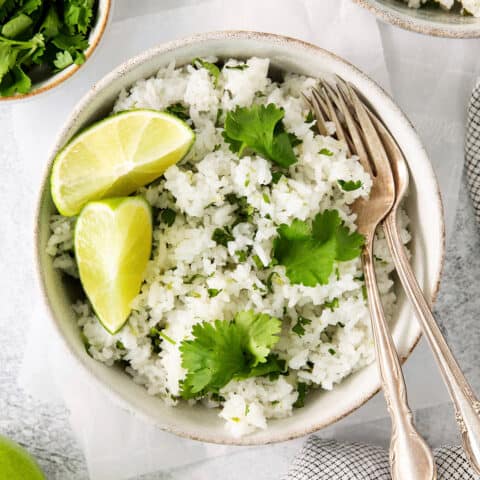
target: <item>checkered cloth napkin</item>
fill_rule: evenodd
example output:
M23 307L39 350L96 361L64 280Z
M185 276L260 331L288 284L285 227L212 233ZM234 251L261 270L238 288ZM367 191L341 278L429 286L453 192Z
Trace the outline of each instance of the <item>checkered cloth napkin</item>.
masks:
M332 440L324 440L314 436L308 439L300 453L296 457L288 473L283 480L390 480L388 452L380 447L370 445L354 443L350 444L342 443ZM471 469L461 447L457 447L439 448L434 451L438 472L438 480L479 480Z
M465 148L465 160L467 181L475 211L477 221L480 222L480 80L473 92L468 111L468 118L466 139Z

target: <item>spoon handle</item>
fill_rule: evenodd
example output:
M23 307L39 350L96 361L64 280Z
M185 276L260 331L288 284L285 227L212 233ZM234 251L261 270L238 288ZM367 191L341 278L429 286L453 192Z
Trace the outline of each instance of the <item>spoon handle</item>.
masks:
M383 390L392 423L392 434L390 448L390 456L391 474L393 480L436 480L436 468L431 450L415 428L411 411L408 404L405 382L396 350L386 321L376 280L373 259L373 235L367 241L362 255L369 308L371 316L372 328L377 358Z
M400 279L407 296L415 310L416 315L422 327L424 333L429 343L455 406L457 422L461 431L464 449L473 469L480 475L480 404L447 343L433 315L413 272L400 237L396 220L396 211L394 210L388 215L383 224L386 239Z

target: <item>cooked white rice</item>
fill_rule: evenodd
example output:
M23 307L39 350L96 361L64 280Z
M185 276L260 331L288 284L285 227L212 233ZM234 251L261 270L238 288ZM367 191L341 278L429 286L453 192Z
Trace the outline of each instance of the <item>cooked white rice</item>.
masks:
M196 137L193 149L182 163L169 168L161 179L140 192L155 209L171 208L178 213L171 228L157 221L154 232L154 250L141 292L134 301L132 314L124 328L117 335L110 335L100 324L87 301L79 301L74 307L92 357L111 366L122 359L134 381L172 406L179 401L179 382L185 377L178 345L190 335L193 324L231 318L239 311L251 309L284 319L281 337L274 350L289 366L289 374L273 380L263 377L231 382L220 391L221 398L201 400L209 407L218 407L231 433L236 436L267 427L267 419L289 416L298 397L297 386L300 381L312 387L330 390L352 372L373 362L374 354L369 317L362 290L364 285L360 259L339 263L328 284L311 287L290 284L283 266L269 267L273 242L278 224L310 219L324 209L337 209L351 230L355 230L355 218L348 206L360 196L368 196L372 181L355 157L347 158L345 146L331 137L322 137L312 131L313 122L306 122L308 111L300 93L317 84L314 79L288 73L281 84L268 78L269 59L250 58L244 70L223 68L216 87L207 70L190 66L176 68L173 63L150 79L138 81L129 91L122 92L115 105L114 112L139 107L162 109L179 102L187 106ZM217 117L238 105L247 106L273 103L285 109L284 127L303 141L294 149L299 160L277 184L272 183L271 163L257 155L238 158L223 140ZM71 275L77 275L72 250L72 234L74 221L57 215L52 218L48 253L55 257L54 265ZM395 300L390 275L393 269L384 238L379 233L375 249L378 282L387 314L391 313ZM237 224L233 229L234 240L225 247L212 240L213 230L233 224L235 208L224 197L231 193L244 197L254 209L254 222ZM159 324L176 344L162 341L160 353L155 353L148 335L151 328ZM313 320L302 337L291 331L300 315ZM361 180L363 187L346 193L337 185L340 180ZM251 248L251 254L242 263L235 252ZM272 271L276 272L271 293L266 288L266 280ZM404 241L409 242L406 215L402 219ZM222 290L215 298L209 298L208 289ZM336 298L339 302L335 309L324 307ZM253 255L258 257L266 268L258 268ZM334 156L320 154L321 149L328 149ZM237 60L228 60L227 66L238 64Z
M444 8L450 10L455 4L459 4L463 7L464 12L472 15L476 17L480 17L480 0L458 0L458 3L454 0L435 0L440 6ZM423 5L430 2L432 0L403 0L412 8L419 8Z

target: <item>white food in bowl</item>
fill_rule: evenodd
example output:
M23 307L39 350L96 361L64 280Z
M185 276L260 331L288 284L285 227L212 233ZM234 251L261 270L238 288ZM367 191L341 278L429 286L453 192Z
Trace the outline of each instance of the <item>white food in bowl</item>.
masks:
M80 300L75 306L90 356L109 365L119 362L127 363L126 371L151 394L175 405L181 397L181 384L187 372L181 365L180 345L192 336L192 327L197 323L233 319L238 312L251 310L283 319L283 331L272 351L288 367L288 375L271 378L261 376L243 380L232 380L213 397L209 393L202 402L212 407L218 405L231 433L236 437L267 426L267 419L291 416L299 395L299 384L330 390L351 373L373 362L374 351L360 258L337 263L327 284L312 287L291 283L282 265L271 265L273 245L280 225L298 220L311 222L316 214L328 210L337 210L353 232L357 228L349 207L358 197L368 197L371 180L356 157L347 156L344 144L330 136L320 137L308 115L309 109L301 95L317 84L315 79L288 73L278 83L269 79L269 60L255 57L242 62L229 58L216 78L204 68L188 65L177 69L172 63L150 79L140 80L128 91L123 91L114 106L114 112L137 108L154 108L162 110L181 104L188 113L196 138L193 148L181 164L169 167L160 180L140 191L155 210L154 251L140 295L134 301L130 320L118 334L111 335L102 326L86 300ZM271 161L253 153L241 157L232 151L222 135L224 115L238 107L250 107L254 105L274 105L285 110L284 127L301 143L294 149L298 161L288 169L281 170ZM61 222L56 214L52 219L52 234L46 249L55 256L54 264L68 273L75 272L72 235L73 220L66 217ZM378 236L374 247L378 282L387 314L391 315L395 300L392 276L393 266L384 237ZM214 230L228 228L233 238L225 245L215 243ZM177 216L171 226L161 221L161 210L168 209ZM359 189L344 191L338 181L359 181ZM151 336L151 328L162 329L168 340ZM238 208L251 210L250 218L238 217ZM271 171L284 172L276 184ZM407 241L411 238L405 228L402 237Z
M79 105L58 140L54 152L79 129L111 112L115 100L123 88L127 88L140 79L149 77L175 60L180 65L190 62L192 58L214 55L220 58L261 56L270 58L274 66L282 70L315 77L327 73L335 73L350 81L365 95L396 137L408 160L415 159L410 165L412 172L412 192L405 207L412 221L412 263L421 283L432 299L436 291L443 259L443 217L435 179L427 158L413 129L390 99L372 82L351 66L334 56L322 50L295 40L269 35L241 32L228 32L204 35L165 45L131 61L102 81ZM376 391L379 385L377 370L374 364L359 370L330 392L314 392L303 409L295 410L292 416L271 421L268 428L240 438L234 438L225 429L217 411L199 405L192 407L182 403L174 410L148 394L142 387L134 384L129 377L117 369L107 367L92 359L86 354L76 322L76 316L71 306L71 291L53 266L51 257L45 252L49 236L49 218L54 211L46 183L39 207L37 250L42 284L54 323L73 355L98 381L98 385L106 386L115 400L133 412L147 418L164 429L192 438L221 443L254 444L283 440L305 434L329 424L358 407ZM392 319L394 337L402 357L407 356L418 339L419 329L412 317L403 295L399 291L399 300ZM262 427L262 418L253 410L251 421ZM234 397L228 408L238 408L242 400ZM419 222L420 212L427 212L428 221Z
M477 17L480 16L480 0L459 0L460 5L465 9L465 12L473 15ZM430 0L402 0L407 3L409 7L414 8L419 8L426 4ZM456 4L454 0L436 0L438 5L446 9L451 9Z
M450 0L438 0L444 7L433 5L423 6L423 0L352 0L373 13L382 20L405 29L428 35L451 38L480 38L480 5L478 0L463 0L463 8L472 14L462 14L460 2L455 3Z

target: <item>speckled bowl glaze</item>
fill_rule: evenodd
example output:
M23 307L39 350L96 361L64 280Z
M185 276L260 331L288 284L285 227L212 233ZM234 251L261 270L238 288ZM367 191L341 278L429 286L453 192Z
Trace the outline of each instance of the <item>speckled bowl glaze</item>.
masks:
M11 102L20 101L33 98L44 93L52 90L74 75L88 60L93 54L100 42L111 18L112 6L113 0L98 0L98 6L97 17L89 36L89 45L87 49L84 53L87 61L80 65L72 65L40 82L34 83L30 92L23 94L16 94L12 96L4 97L0 97L0 102Z
M380 389L376 364L354 373L332 391L317 391L309 395L305 407L294 411L290 418L270 420L268 429L237 439L230 436L216 410L198 406L191 407L182 402L177 408L168 407L159 399L148 395L145 389L135 384L127 374L116 368L110 368L90 358L86 353L71 305L73 293L68 283L52 265L52 259L46 253L45 249L49 234L49 218L55 211L49 191L49 178L52 162L56 153L79 130L109 114L120 91L138 80L153 75L173 60L179 65L189 62L194 58L214 55L223 58L231 57L246 58L252 56L269 57L274 68L314 76L336 74L352 83L366 97L388 126L408 159L411 172L412 190L407 202L413 236L411 247L414 270L429 299L434 300L439 284L444 254L444 225L442 205L435 176L422 144L410 123L388 95L370 79L357 69L340 58L318 47L295 39L254 32L230 31L202 34L164 44L148 51L124 63L100 81L80 102L71 114L53 147L43 181L36 221L36 256L40 285L50 319L72 356L81 368L86 370L93 381L119 405L163 429L185 437L216 443L245 445L262 444L295 438L320 429L351 413L374 395ZM402 293L398 291L399 299L393 322L393 334L402 360L407 357L419 340L420 330Z
M428 35L451 38L480 38L480 18L461 15L459 10L447 11L440 8L430 7L426 7L419 9L408 8L407 4L400 0L352 0L372 12L382 20L405 29Z

